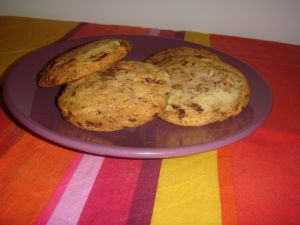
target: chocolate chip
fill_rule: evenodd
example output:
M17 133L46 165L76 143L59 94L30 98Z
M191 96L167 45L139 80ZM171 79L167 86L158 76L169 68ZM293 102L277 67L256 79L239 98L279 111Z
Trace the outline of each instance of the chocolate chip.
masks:
M180 109L180 106L173 104L171 104L172 108L177 110Z
M63 114L63 118L66 120L68 120L73 116L72 112L69 111L65 114Z
M161 84L165 84L165 81L161 80L156 80L151 78L147 78L145 79L147 83L152 83Z
M195 103L190 103L192 104L187 105L196 111L200 113L204 112L203 111L203 109L199 104Z
M71 58L65 62L65 64L70 63L76 60L75 58Z
M205 57L202 56L204 55L195 55L195 57L200 58L200 59Z
M97 122L85 121L86 125L88 126L101 127L102 127L103 124L101 122Z
M129 118L128 121L133 122L137 121L136 120L136 118Z
M226 117L227 115L228 114L224 112L220 112L220 114L222 117Z
M174 89L178 90L182 89L182 85L180 84L175 84L171 87Z
M146 82L151 83L153 82L153 79L149 78L146 78Z
M49 80L49 84L51 85L55 85L56 83L56 79L54 78L50 79Z
M93 62L101 61L99 60L101 60L107 56L109 54L107 53L102 54L104 55L98 56L92 56L89 58L93 60Z
M105 71L105 72L101 74L101 73L99 74L101 81L116 80L115 75L115 73L111 71Z
M180 107L180 106L172 104L171 103L172 108L173 108L178 111L178 118L181 119L186 115L185 110L181 108Z
M181 119L185 116L185 110L183 109L179 109L178 112L178 118Z
M151 117L157 117L158 115L158 113L156 113Z
M183 60L182 62L181 60L181 64L184 66L185 66L189 63L188 62L187 60Z

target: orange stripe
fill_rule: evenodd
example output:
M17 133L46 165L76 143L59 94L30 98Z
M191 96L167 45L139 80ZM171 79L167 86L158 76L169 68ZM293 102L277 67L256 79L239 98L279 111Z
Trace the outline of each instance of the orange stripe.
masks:
M222 224L224 225L228 224L229 225L233 225L238 224L236 207L234 186L232 168L232 164L231 153L230 149L227 147L219 150L217 154L218 164L219 187L221 202Z
M232 157L230 147L225 147L219 149L217 153L218 176L219 182L219 188L221 207L222 225L233 225L238 224L238 219L236 202L234 184L233 176ZM211 46L215 48L214 43L212 40L213 35L209 35L209 38L207 39L207 43L210 43Z
M30 52L59 40L60 38L75 27L78 23L74 22L64 21L60 21L41 19L28 18L20 17L0 16L0 50L0 85L2 82L4 77L4 73L7 69L10 66L18 59Z
M33 136L26 132L21 140L20 140L1 156L0 161L0 180L1 178L0 189L1 194L0 197L0 216L2 224L19 224L26 221L26 224L33 224L39 216L63 175L73 160L75 153L71 151L65 150L57 146L48 144L48 143Z

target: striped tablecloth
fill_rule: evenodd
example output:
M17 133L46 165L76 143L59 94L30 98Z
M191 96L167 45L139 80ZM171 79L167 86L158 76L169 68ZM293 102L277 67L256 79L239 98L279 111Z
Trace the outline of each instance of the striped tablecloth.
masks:
M16 60L34 50L63 39L68 40L108 34L141 34L176 38L216 48L237 57L250 65L262 75L270 85L274 99L274 104L271 115L263 125L248 137L229 146L201 154L173 159L135 160L96 156L74 151L48 142L38 137L24 127L13 118L6 108L1 95L0 130L0 224L93 224L116 225L120 224L199 225L220 224L265 225L272 224L285 225L300 224L300 46L244 38L184 31L163 30L135 27L34 19L15 17L0 17L0 64L1 84L6 73Z

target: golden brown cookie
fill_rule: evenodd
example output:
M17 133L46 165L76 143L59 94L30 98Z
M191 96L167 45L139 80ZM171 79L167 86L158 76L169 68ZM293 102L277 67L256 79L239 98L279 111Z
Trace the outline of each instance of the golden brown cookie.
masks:
M155 143L155 147L170 147L189 146L199 144L203 144L215 141L223 137L231 135L235 133L245 127L253 121L254 113L251 107L247 107L239 114L233 118L228 119L224 121L203 126L188 127L186 126L177 126L173 124L156 120L152 121L151 120L152 126L141 126L136 130L138 130L137 134L144 143Z
M159 63L158 64L162 69L166 69L169 73L172 87L170 96L165 110L160 113L160 118L171 123L184 126L200 126L227 119L240 113L244 107L248 104L250 91L246 79L242 73L227 63L207 58L200 58L193 56L182 56L178 57L173 57Z
M173 57L182 56L194 56L200 58L209 58L217 60L222 60L217 55L204 49L199 49L187 47L176 47L178 48L173 48L167 49L157 52L153 54L148 58L145 61L153 64L161 63L160 62Z
M136 127L145 123L151 120L155 117L163 110L166 105L171 86L169 77L167 72L158 67L148 63L133 61L120 61L104 72L98 72L81 79L67 84L65 89L59 98L58 103L59 107L64 118L76 126L87 130L98 131L112 131L130 127Z
M105 39L103 40L99 40L88 43L75 48L58 56L54 59L43 69L39 75L38 82L39 86L44 87L51 87L59 85L73 81L81 78L97 71L104 71L116 62L125 56L132 48L132 44L126 40L118 39Z

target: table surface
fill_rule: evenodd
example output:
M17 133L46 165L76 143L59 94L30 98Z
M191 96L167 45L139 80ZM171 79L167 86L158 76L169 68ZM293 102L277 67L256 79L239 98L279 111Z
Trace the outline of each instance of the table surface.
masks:
M271 114L261 127L244 139L224 147L200 154L168 159L127 159L97 156L74 150L49 142L28 130L13 117L5 105L1 93L0 106L0 224L144 224L174 225L179 224L250 224L300 224L300 76L300 46L252 39L187 31L160 30L153 28L85 23L81 22L65 21L1 16L0 21L0 86L2 90L3 81L16 62L28 53L61 40L74 40L85 37L118 34L136 34L175 38L208 46L220 50L241 60L260 73L270 86L273 97L273 106Z

